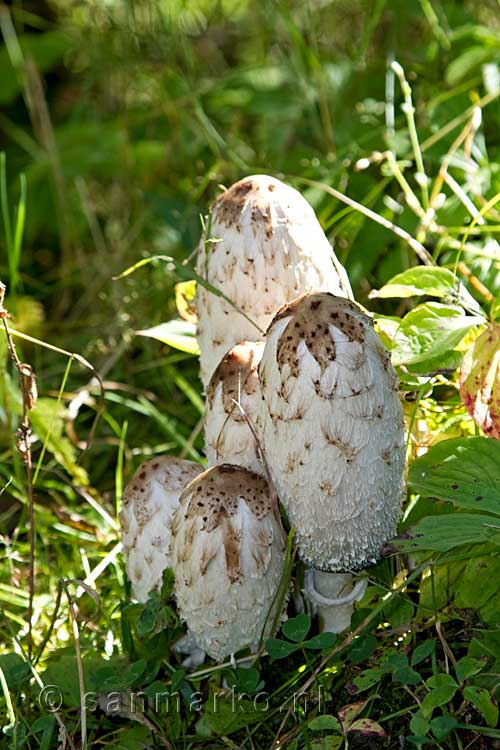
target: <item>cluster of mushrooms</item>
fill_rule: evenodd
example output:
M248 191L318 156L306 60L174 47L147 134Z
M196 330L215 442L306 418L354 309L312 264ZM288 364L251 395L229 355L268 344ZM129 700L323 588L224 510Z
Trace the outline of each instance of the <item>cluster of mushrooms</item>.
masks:
M150 591L160 586L164 569L174 570L177 608L189 631L179 649L187 653L206 653L218 662L247 647L254 651L286 615L278 592L283 573L287 537L282 526L280 503L294 532L294 543L305 568L303 595L311 611L319 614L320 628L338 633L349 626L354 604L364 594L365 582L352 574L378 560L382 545L395 534L404 490L404 424L396 373L369 316L353 301L349 283L310 205L298 191L271 177L258 174L235 183L216 200L198 249L197 272L208 284L198 284L196 300L201 377L206 394L205 441L209 468L167 455L142 463L124 492L121 521L127 572L137 601L145 601ZM223 292L223 297L210 291L210 285Z

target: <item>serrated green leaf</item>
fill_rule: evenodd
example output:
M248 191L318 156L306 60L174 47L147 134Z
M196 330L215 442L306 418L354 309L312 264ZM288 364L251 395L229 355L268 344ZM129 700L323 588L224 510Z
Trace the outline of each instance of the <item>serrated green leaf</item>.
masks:
M499 710L497 702L485 688L473 686L466 686L463 690L464 698L472 703L483 715L488 726L495 727L498 725L499 715Z
M282 627L283 634L290 640L296 642L301 642L306 638L311 626L311 619L309 615L305 614L300 614L285 621Z
M370 294L370 298L406 298L425 295L440 298L452 304L462 304L469 310L481 314L481 309L476 301L452 271L446 268L423 266L417 266L394 276L390 281L377 291Z
M465 438L457 438L440 442L434 446L424 455L416 459L410 466L408 481L410 489L416 493L449 501L458 507L493 513L500 515L500 498L498 490L500 483L500 442L479 436L472 436Z
M393 347L391 351L391 358L394 365L408 365L425 361L445 354L454 349L472 327L484 323L484 318L477 316L468 316L464 314L461 308L429 302L416 308L408 313L403 319L393 338Z
M410 529L409 538L398 540L397 545L401 550L430 550L440 552L446 552L463 545L487 542L500 546L500 522L493 517L476 514L457 513L449 515L427 517L423 519Z

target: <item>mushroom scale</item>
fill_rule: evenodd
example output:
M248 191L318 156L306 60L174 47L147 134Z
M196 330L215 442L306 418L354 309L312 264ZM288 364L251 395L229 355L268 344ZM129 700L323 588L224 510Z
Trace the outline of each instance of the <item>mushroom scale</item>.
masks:
M238 342L262 340L264 331L279 307L306 292L322 290L345 296L352 295L345 271L338 261L311 207L299 192L280 181L265 175L253 175L245 178L228 188L213 204L208 225L210 236L203 235L198 250L197 273L229 298L251 321L246 318L225 300L198 284L196 298L198 317L197 335L200 348L201 379L205 387L223 356Z
M123 493L120 519L127 574L131 582L134 596L139 602L146 602L150 591L161 587L163 571L170 566L169 551L172 519L182 493L187 484L202 471L202 467L194 462L171 456L159 456L141 464L127 485Z
M274 618L278 588L283 570L286 541L274 498L265 480L256 474L237 466L222 464L210 468L190 483L184 492L172 525L171 557L175 574L175 593L179 612L196 641L197 645L218 661L248 646L255 650L265 626L265 635L269 635Z
M264 406L262 418L262 443L272 478L295 532L299 554L308 565L323 571L359 570L377 560L381 546L395 533L403 498L405 457L403 412L398 393L398 381L387 351L373 328L372 320L353 302L330 294L321 293L306 295L283 307L271 323L259 372Z
M254 436L240 406L255 427L262 402L257 368L263 353L264 342L242 342L229 351L217 368L207 388L207 399L205 417L205 451L210 465L226 462L231 462L260 474L264 473Z

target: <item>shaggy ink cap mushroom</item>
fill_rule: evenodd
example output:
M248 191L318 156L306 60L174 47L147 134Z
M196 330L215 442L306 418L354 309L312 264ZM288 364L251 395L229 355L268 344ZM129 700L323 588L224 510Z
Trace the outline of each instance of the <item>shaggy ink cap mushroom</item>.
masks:
M183 494L172 525L171 557L175 576L175 594L179 613L200 647L218 661L246 647L256 650L262 631L268 636L273 623L278 589L283 569L286 541L273 495L262 477L241 467L222 463L210 468L190 483Z
M229 461L260 474L264 474L255 438L247 418L255 428L261 406L261 396L258 375L258 365L262 356L264 346L264 342L241 342L227 353L213 374L207 389L207 399L204 426L205 434L205 451L210 465Z
M238 342L262 340L265 329L280 306L306 292L322 290L345 296L352 295L345 271L338 261L310 205L299 192L277 179L264 175L254 175L245 178L229 187L213 204L207 226L211 234L202 236L198 251L196 272L227 296L248 318L223 299L198 284L196 298L198 317L197 335L200 348L201 378L205 388L223 356Z
M184 487L202 471L202 467L193 462L172 456L158 456L141 464L123 491L120 519L127 574L131 582L134 597L140 602L145 602L150 591L161 587L163 571L171 565L168 552L170 543L172 519Z
M314 610L319 613L321 629L339 633L349 626L354 602L362 597L366 584L362 579L355 583L349 571L363 568L378 559L380 547L395 533L404 489L404 425L396 375L387 352L374 330L371 319L353 302L330 294L318 293L303 296L280 309L269 327L259 375L263 398L261 421L261 440L272 479L293 527L299 554L310 568L306 573L304 590Z
M398 392L398 380L388 353L374 329L371 319L352 301L326 293L305 295L282 308L269 326L265 348L259 371L264 404L262 442L272 478L295 532L299 554L308 565L323 571L359 570L376 561L381 547L396 531L404 489L405 446L403 414Z

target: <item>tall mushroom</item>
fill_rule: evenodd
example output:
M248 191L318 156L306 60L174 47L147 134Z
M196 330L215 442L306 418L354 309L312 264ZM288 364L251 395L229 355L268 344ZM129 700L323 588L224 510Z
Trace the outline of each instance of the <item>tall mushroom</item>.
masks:
M256 441L247 419L255 426L261 404L261 396L257 370L264 348L264 342L242 342L228 352L213 374L207 389L207 399L205 415L205 451L210 465L227 462L233 463L261 474L264 474L258 451Z
M395 532L403 496L405 459L403 414L398 392L398 381L388 353L374 330L371 319L353 302L330 294L319 293L306 295L283 307L274 318L267 332L267 341L259 369L263 400L263 448L273 480L295 532L300 557L315 570L306 576L306 590L324 620L324 628L339 632L349 624L354 599L360 595L361 583L353 591L350 573L377 561L380 548Z
M175 593L179 612L199 646L218 661L248 646L255 650L263 631L268 636L276 614L277 594L284 563L285 537L273 496L265 480L256 474L237 466L222 464L209 469L189 484L182 496L172 526L171 558L175 575Z
M201 378L205 388L223 356L238 342L262 340L264 331L279 307L305 292L324 290L345 296L350 296L349 284L344 270L337 260L312 208L297 190L265 174L247 177L231 186L213 203L206 231L200 242L197 263L197 273L234 303L239 310L198 283L196 298L198 317L197 333L200 349Z
M178 505L180 496L186 485L202 471L202 467L193 462L168 455L156 457L141 464L127 485L123 493L120 519L127 574L131 582L134 597L140 602L145 602L150 592L161 587L163 571L170 566L169 551L172 518Z

